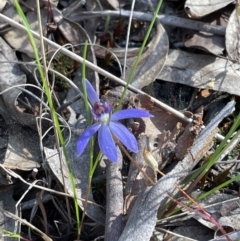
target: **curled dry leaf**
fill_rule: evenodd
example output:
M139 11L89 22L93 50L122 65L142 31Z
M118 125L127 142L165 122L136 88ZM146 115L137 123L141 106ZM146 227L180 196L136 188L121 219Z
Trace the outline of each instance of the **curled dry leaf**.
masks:
M215 55L222 55L225 48L225 40L224 36L221 36L203 32L198 32L191 30L187 30L183 32L184 36L184 45L187 47L201 49L211 53Z
M222 1L216 0L202 0L200 3L199 0L187 0L185 3L185 10L189 16L189 17L194 18L200 18L218 10L224 7L233 2L235 1L233 0L220 0Z
M85 38L85 40L89 40L86 37L86 33L84 29L78 24L74 22L73 22L62 15L61 11L55 6L52 6L52 10L54 19L54 22L57 24L58 28L69 43L76 46L81 43L84 43L83 38Z
M69 18L73 15L75 14L77 15L81 15L81 12L88 11L99 11L103 10L100 1L90 0L86 1L75 1L70 5L66 8L64 9L63 14L64 17ZM92 42L94 41L95 36L95 32L100 20L98 19L100 18L90 18L88 19L83 22L84 28ZM103 1L104 3L107 1ZM108 6L110 5L108 4L107 4Z
M165 30L162 25L159 22L157 25L156 33L151 41L147 46L148 49L142 55L139 63L137 67L131 84L135 87L139 89L150 84L151 83L155 80L161 71L165 63L166 58L168 53L169 45L168 37ZM131 71L136 58L132 58L127 60L127 66L126 77L125 77L127 80Z
M36 129L36 116L23 112L25 111L16 104L20 104L16 101L22 91L15 86L27 83L26 82L26 77L20 68L18 64L13 63L11 62L17 61L16 55L9 45L0 37L0 48L1 46L0 57L1 64L0 75L0 87L1 91L9 89L9 90L2 94L4 104L8 111L8 115L13 119L23 125L29 126Z
M239 49L240 49L239 37L240 21L240 6L237 6L237 7L232 13L229 19L228 24L226 30L226 50L229 58L230 58L240 63Z
M7 32L3 35L4 38L14 49L26 54L31 57L34 57L33 49L31 44L30 43L28 36L25 32L15 28L13 28ZM31 30L38 32L39 32L38 21L37 15L36 12L31 11L26 14L26 17L30 26ZM20 18L18 14L13 6L11 6L8 10L4 12L4 16L5 15L14 20L17 22L21 22ZM42 20L43 30L47 20L47 13L46 9L41 9L41 22ZM41 46L39 40L35 39L37 47ZM38 53L41 53L40 49Z
M188 47L201 49L214 54L215 55L222 55L225 48L225 36L194 30L188 29L184 29L183 32L183 37L185 46ZM226 9L216 12L215 12L201 19L201 22L219 26L226 27L227 25L227 20L229 16L228 12L233 10L231 9L233 8L224 8Z

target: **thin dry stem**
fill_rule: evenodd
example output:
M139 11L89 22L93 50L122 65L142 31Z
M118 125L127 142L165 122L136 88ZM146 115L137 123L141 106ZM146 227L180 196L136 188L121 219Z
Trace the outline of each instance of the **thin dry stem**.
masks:
M202 211L200 212L191 208L179 201L178 201L170 196L169 195L170 199L186 208L191 211L195 212L196 214L200 215L214 224L215 224L226 238L228 241L232 241L228 234L226 232L220 224L215 220L213 216L212 216L198 203L185 192L179 185L175 184L175 185L179 190L180 191L193 203Z
M126 155L135 166L144 176L152 185L156 185L155 184L152 180L142 169L138 164L131 156L121 143L120 141L115 138L114 138L117 144L120 148Z

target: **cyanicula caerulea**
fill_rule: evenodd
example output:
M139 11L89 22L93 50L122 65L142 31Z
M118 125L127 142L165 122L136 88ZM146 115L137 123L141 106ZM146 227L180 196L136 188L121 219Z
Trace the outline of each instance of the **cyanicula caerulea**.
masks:
M117 151L115 143L113 138L113 134L123 144L131 151L137 153L138 151L138 147L136 139L132 133L122 124L117 121L129 118L154 117L148 112L141 109L130 109L120 110L112 114L111 111L111 106L106 102L101 102L96 92L93 87L87 79L86 81L86 89L88 98L92 106L92 113L97 122L87 128L81 135L77 142L77 151L78 155L82 154L90 139L98 130L98 143L101 151L109 160L113 162L117 162Z

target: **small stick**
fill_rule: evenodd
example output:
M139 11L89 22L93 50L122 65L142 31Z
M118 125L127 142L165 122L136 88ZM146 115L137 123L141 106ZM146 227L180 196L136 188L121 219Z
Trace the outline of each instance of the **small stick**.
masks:
M163 24L178 27L206 32L210 33L224 36L226 32L226 28L222 26L216 25L206 24L206 23L190 19L182 18L174 16L158 15L158 20ZM81 21L88 18L108 16L114 16L119 17L120 15L123 17L129 17L131 13L131 11L121 10L121 14L119 11L105 10L107 11L91 11L81 12L81 14L77 13L76 15L72 14L70 18L73 21ZM145 13L134 11L132 14L134 19L145 21L151 21L153 17L153 13Z

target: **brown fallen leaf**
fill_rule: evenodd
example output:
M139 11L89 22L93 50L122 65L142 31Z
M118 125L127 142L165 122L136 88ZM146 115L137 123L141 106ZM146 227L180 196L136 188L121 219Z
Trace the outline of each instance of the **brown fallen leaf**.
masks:
M197 112L197 113L193 115L193 122L188 124L185 128L181 136L178 138L176 148L176 158L179 160L183 160L183 159L188 152L189 148L190 149L197 138L201 131L201 127L203 123L202 119L203 115L203 107L201 107Z

